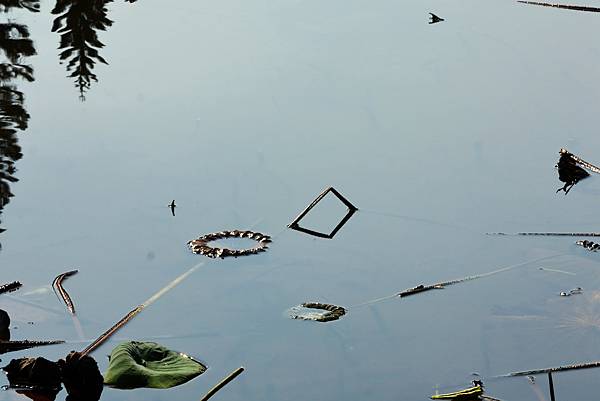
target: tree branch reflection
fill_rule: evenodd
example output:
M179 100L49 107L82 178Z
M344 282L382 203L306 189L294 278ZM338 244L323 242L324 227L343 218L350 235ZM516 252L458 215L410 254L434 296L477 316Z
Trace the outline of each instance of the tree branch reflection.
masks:
M17 136L18 132L26 130L30 116L24 106L24 94L18 90L15 84L16 79L23 79L30 82L34 80L32 67L23 63L24 58L36 54L34 43L29 37L29 32L27 26L12 22L0 23L0 49L5 59L0 65L0 214L13 196L11 191L10 184L18 181L15 175L16 171L15 163L23 157ZM35 12L39 11L39 0L34 0L0 1L0 10L7 11L16 8L23 8ZM1 227L0 232L5 231Z
M58 0L52 13L59 16L54 20L52 31L60 34L59 57L62 62L67 62L66 68L70 78L75 78L75 87L79 89L81 100L85 100L85 93L90 88L92 81L97 82L97 77L92 70L97 62L108 64L106 60L99 54L99 49L105 46L98 38L97 31L100 30L104 31L112 25L113 21L107 18L107 10L106 5L113 0Z

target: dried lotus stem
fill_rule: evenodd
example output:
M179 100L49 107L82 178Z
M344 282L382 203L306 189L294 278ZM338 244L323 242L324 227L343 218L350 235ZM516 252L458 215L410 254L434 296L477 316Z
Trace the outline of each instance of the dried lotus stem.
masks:
M245 370L242 366L234 371L225 378L211 389L200 401L207 401L222 388L225 386L234 379Z
M578 11L595 12L600 12L600 8L594 7L584 6L570 5L556 4L540 2L529 1L517 0L518 3L526 4L543 6L550 7L566 9Z
M75 314L75 308L73 303L69 295L63 287L62 283L65 279L78 273L78 270L73 270L61 274L56 277L53 281L52 286L57 296L60 296L67 307L67 308L71 314Z
M92 352L108 339L113 334L131 320L135 316L142 311L143 307L141 304L131 311L114 325L101 335L93 342L80 353L84 356Z

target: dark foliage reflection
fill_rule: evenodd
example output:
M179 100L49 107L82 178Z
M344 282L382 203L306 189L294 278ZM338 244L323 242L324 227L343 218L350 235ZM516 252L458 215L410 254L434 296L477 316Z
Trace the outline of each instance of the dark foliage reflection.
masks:
M24 64L24 58L36 54L33 42L29 37L29 32L27 26L12 22L0 23L0 48L5 58L0 65L0 214L13 196L9 185L19 180L15 177L16 169L15 162L22 158L21 148L18 143L17 132L27 129L29 115L24 107L24 94L18 90L15 83L16 79L23 79L30 82L34 80L33 69L30 65ZM0 1L0 10L7 11L16 8L23 8L35 12L39 10L39 1L26 0L12 1ZM0 227L0 232L5 231Z
M99 54L99 50L105 46L98 38L98 31L106 31L114 22L107 17L107 4L114 0L58 0L51 13L58 15L54 20L52 31L60 34L59 55L60 61L67 63L66 68L70 78L74 78L75 87L79 89L81 100L85 100L85 94L90 88L92 82L98 82L97 76L93 71L95 64L99 62L109 65L107 61ZM126 0L126 2L133 3L138 0Z

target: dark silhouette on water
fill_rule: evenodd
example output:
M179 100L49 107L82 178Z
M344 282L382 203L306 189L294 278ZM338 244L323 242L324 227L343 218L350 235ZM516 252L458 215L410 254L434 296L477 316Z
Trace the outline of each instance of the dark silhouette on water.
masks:
M446 20L432 13L428 13L430 14L430 19L429 24L433 24L438 23Z
M559 153L560 157L556 166L558 170L559 180L565 183L564 187L559 188L556 192L564 191L566 196L573 186L590 175L584 168L600 174L600 169L597 167L585 161L569 152L565 149L561 149Z
M75 79L75 87L79 89L81 101L85 100L85 94L90 88L92 82L99 82L93 70L97 62L108 65L107 61L99 54L99 50L105 46L98 38L98 31L106 31L114 22L107 17L108 12L107 5L114 0L58 0L51 14L57 15L52 26L52 32L60 33L59 58L61 63L66 62L66 68L69 77ZM132 3L138 0L126 0L126 2Z
M18 143L17 132L26 130L30 116L24 108L24 95L16 87L13 81L18 78L23 79L30 82L34 80L32 67L23 63L24 58L36 54L33 42L29 37L29 32L27 26L13 22L0 23L0 49L5 58L0 63L0 214L13 196L10 188L10 184L18 181L15 175L16 171L16 162L22 158L22 151ZM22 0L20 1L0 1L0 8L6 11L16 8L24 8L35 12L39 10L39 0ZM1 227L0 233L4 231Z
M24 8L30 11L35 12L39 12L40 9L39 0L0 0L0 11L8 12L15 8Z

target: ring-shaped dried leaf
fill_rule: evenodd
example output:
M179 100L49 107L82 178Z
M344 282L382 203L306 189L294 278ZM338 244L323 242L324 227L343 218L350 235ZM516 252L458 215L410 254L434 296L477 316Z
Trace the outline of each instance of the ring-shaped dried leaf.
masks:
M188 245L193 253L207 256L211 258L218 258L245 256L256 254L264 252L268 249L268 244L272 242L270 236L258 232L237 230L232 230L206 234L196 239L189 241ZM246 249L234 249L214 247L209 246L208 243L217 240L226 239L228 238L245 238L253 240L257 242L257 246Z
M306 302L290 309L290 315L293 319L310 320L321 322L327 322L337 320L346 314L346 309L340 306L316 302ZM307 312L305 309L318 310L322 312Z

